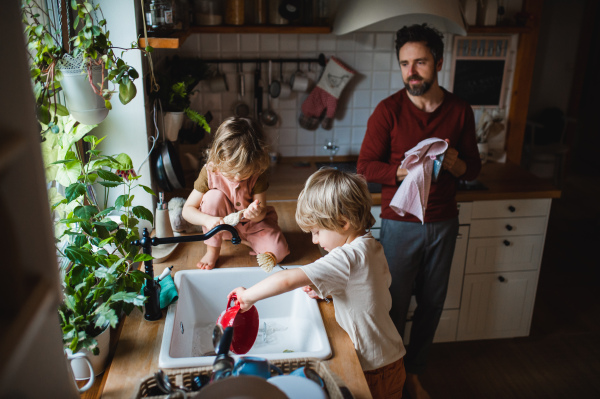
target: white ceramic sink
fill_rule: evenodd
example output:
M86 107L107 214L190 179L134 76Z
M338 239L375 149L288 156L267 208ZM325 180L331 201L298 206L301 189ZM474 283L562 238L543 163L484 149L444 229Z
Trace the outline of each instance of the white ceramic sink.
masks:
M164 368L198 367L212 365L215 359L215 355L208 355L214 348L212 342L212 332L218 317L227 306L227 294L233 289L239 286L249 287L276 272L266 273L259 267L241 267L209 270L189 270L177 272L174 278L179 295L179 300L168 308L159 357L159 367ZM294 291L260 301L255 305L259 314L260 326L257 338L252 348L246 355L258 356L270 359L288 359L310 357L327 360L331 355L331 349L317 303L299 288Z

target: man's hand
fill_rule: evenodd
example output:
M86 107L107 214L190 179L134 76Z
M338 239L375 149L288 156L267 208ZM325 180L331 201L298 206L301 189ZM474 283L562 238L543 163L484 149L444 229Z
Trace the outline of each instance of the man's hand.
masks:
M398 182L399 182L405 179L405 178L408 174L408 170L406 169L404 169L399 166L396 173L396 177Z
M449 171L453 176L458 177L463 175L466 171L466 163L458 158L458 151L452 147L448 147L445 153L444 158L442 165L442 168ZM449 144L449 139L444 140Z

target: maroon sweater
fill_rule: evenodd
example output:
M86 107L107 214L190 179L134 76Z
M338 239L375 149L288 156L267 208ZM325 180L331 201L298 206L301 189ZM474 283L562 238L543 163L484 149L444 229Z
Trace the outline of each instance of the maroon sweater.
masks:
M362 144L357 166L358 173L364 175L368 181L382 184L382 218L421 223L413 214L406 214L403 218L388 206L401 183L396 182L396 172L405 157L405 152L413 148L422 140L433 137L450 140L449 146L458 150L458 157L466 163L467 168L465 174L459 177L463 180L474 180L480 172L481 164L476 142L474 118L472 109L469 104L442 88L444 92L444 100L436 110L430 113L418 109L409 98L405 88L380 102L369 119L366 134ZM436 183L432 182L425 215L425 222L443 221L456 217L458 213L455 198L458 179L446 170L442 170Z

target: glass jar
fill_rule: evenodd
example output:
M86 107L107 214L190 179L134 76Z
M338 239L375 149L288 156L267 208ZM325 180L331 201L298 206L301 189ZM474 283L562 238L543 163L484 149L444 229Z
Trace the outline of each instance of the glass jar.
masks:
M210 26L221 25L223 22L223 15L222 8L220 0L194 0L194 21L196 25L206 26Z
M227 0L225 14L225 23L228 25L244 25L244 0Z

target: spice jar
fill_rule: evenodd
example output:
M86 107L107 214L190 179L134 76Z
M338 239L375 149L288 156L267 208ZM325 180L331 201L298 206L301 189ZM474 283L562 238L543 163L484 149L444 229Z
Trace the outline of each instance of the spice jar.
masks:
M221 25L223 21L221 7L221 0L194 0L194 20L197 25L212 26L217 25Z
M244 25L244 0L227 0L226 6L225 17L225 23L228 25Z

